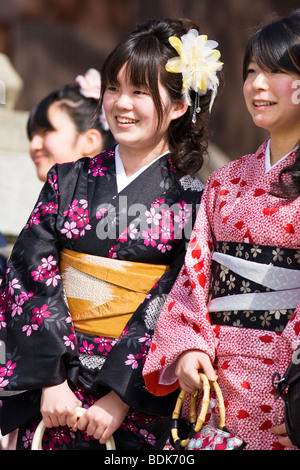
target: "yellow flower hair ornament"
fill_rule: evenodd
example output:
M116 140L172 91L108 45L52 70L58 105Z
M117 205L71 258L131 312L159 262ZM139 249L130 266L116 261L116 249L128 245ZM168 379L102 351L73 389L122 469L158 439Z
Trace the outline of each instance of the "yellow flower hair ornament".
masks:
M209 110L211 111L217 92L219 84L219 80L216 73L222 69L223 63L219 60L221 56L220 52L216 48L218 45L217 41L209 40L206 35L200 35L196 29L191 29L187 34L183 35L180 39L174 36L169 37L169 42L173 46L180 56L168 60L166 67L167 71L173 73L181 73L183 78L182 83L182 90L183 96L187 104L191 105L190 97L189 93L191 89L197 93L196 98L195 109L193 119L194 123L196 119L196 113L202 111L198 104L199 99L199 95L205 95L209 89L212 91L212 95Z

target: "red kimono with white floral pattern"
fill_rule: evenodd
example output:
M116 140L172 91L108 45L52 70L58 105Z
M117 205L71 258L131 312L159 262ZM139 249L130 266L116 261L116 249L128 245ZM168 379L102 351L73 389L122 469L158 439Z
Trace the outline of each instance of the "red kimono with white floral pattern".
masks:
M300 304L281 332L231 326L212 325L207 307L209 297L212 257L215 244L220 241L239 242L295 249L295 258L300 264L300 197L290 202L269 194L271 181L277 181L280 170L294 161L296 151L291 153L266 173L265 156L266 142L254 154L242 157L230 163L211 175L205 189L184 265L168 297L157 324L150 352L143 370L145 382L148 390L157 395L164 395L178 387L178 380L167 385L160 382L161 371L175 362L179 354L188 349L204 350L216 364L219 384L224 396L226 411L226 424L230 431L247 441L247 449L281 449L277 439L269 430L283 422L283 401L275 398L272 382L274 372L284 373L299 342L300 324ZM208 416L210 424L218 425L217 408L211 406ZM274 256L279 254L275 247Z

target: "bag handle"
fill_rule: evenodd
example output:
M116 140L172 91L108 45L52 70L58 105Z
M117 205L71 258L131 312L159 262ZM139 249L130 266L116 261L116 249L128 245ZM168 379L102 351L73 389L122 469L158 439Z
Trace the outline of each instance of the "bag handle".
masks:
M199 432L205 420L210 400L210 383L214 388L218 400L219 416L220 414L219 425L219 429L224 429L225 425L225 407L222 393L217 381L210 382L205 374L199 374L203 384L203 397L201 409L198 418L196 412L196 400L198 393L198 389L191 393L190 418L190 422L193 428L193 432L195 433ZM186 447L190 440L190 438L183 440L180 439L178 435L178 420L180 416L182 406L186 393L186 392L182 390L179 395L172 416L172 425L171 434L174 444L179 441L180 447Z
M32 442L31 450L42 450L42 440L46 427L43 420L41 420L35 432ZM115 442L113 437L112 435L106 443L106 446L107 450L116 450ZM76 407L77 418L80 418L85 413L86 409L80 407Z

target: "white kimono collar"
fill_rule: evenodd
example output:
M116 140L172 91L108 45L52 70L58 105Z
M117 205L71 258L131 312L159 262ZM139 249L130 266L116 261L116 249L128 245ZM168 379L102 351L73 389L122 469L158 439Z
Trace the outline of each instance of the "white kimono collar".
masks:
M116 174L118 193L120 192L135 179L145 170L156 161L168 153L169 153L169 149L154 160L140 169L132 175L129 177L127 177L125 171L119 152L119 145L117 145L115 149L115 156Z

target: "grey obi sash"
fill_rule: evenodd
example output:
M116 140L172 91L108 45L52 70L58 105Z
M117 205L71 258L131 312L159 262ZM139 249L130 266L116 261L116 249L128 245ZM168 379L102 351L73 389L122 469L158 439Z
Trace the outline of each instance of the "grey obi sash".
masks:
M281 332L293 314L300 299L300 250L271 246L255 245L246 243L218 242L213 255L212 276L208 309L212 324L258 329Z

